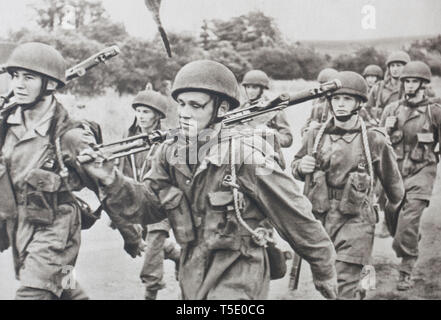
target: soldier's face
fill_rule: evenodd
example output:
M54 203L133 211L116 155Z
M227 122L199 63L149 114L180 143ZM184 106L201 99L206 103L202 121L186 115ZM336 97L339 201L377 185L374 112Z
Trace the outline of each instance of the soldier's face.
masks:
M355 97L349 95L343 94L337 94L332 96L331 100L331 104L334 112L336 116L344 116L348 115L357 107L359 102L358 101Z
M404 64L400 62L393 62L389 65L389 69L390 73L393 78L399 78L405 65L406 64Z
M248 99L252 100L257 99L262 92L262 88L260 86L256 85L244 85L245 89Z
M13 72L12 75L11 85L14 92L15 97L18 104L29 104L34 102L40 94L43 81L41 77L35 73L26 70L22 70L18 69Z
M137 106L135 110L135 115L138 123L140 127L145 128L150 128L154 125L155 125L158 118L158 116L156 112L150 108L145 106Z
M404 88L405 94L415 94L418 89L420 88L421 82L422 81L417 78L405 78L404 81Z
M365 77L367 84L368 82L368 86L371 87L376 83L378 78L375 76L367 76Z
M209 94L201 92L183 92L177 96L179 121L180 126L184 134L188 137L192 137L197 135L204 129L208 127L214 111L214 105L212 97Z

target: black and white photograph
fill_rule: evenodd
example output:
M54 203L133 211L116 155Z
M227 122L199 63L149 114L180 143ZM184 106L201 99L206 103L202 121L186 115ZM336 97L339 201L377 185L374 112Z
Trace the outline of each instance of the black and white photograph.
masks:
M179 318L270 315L264 301L319 300L441 300L441 189L439 164L441 131L441 0L0 0L0 300L175 300L167 311ZM203 307L201 300L232 301ZM240 305L243 300L256 301Z

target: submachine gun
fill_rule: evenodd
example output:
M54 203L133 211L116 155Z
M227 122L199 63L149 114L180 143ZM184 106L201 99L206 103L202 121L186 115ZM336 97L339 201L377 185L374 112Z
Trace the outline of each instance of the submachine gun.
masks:
M340 81L336 79L313 88L298 92L292 95L284 93L278 96L273 100L259 104L243 109L236 110L226 113L223 117L218 119L218 122L222 122L224 126L230 127L239 124L244 123L264 114L271 112L282 110L288 107L295 105L330 94L341 87ZM142 134L131 137L108 144L97 145L94 150L102 153L107 161L109 161L134 154L150 150L153 144L161 143L167 140L177 138L176 132L179 130L177 129L166 131L156 130L148 134ZM81 164L85 164L94 160L89 155L79 155L76 160Z
M69 82L75 79L83 76L91 69L97 66L102 63L106 63L110 59L116 56L121 52L118 46L114 45L106 48L90 57L78 64L74 66L66 71L66 81ZM7 105L11 100L14 95L13 91L11 90L4 95L0 95L0 118L12 109L16 107L14 103ZM6 70L3 66L0 70L0 73L5 73Z

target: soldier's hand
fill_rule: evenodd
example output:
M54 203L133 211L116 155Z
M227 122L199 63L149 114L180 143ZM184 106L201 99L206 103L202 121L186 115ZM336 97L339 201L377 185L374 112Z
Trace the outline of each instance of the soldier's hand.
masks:
M94 150L89 148L84 150L80 153L80 157L90 157L93 161L83 164L82 163L82 168L86 171L88 175L100 181L104 185L110 185L115 180L116 176L115 168L113 161L107 161L105 156L99 151Z
M333 300L337 299L338 293L338 288L337 279L338 278L334 277L329 280L324 281L314 280L314 283L315 287L323 296L324 297L329 300Z
M394 128L396 124L397 118L393 116L390 116L386 118L385 125L386 128Z
M314 157L307 155L301 159L300 166L299 168L302 174L310 174L310 173L314 172L316 164L316 160Z
M135 257L141 256L145 249L147 245L146 244L143 240L138 241L140 242L134 243L124 243L124 250L133 258L137 258Z

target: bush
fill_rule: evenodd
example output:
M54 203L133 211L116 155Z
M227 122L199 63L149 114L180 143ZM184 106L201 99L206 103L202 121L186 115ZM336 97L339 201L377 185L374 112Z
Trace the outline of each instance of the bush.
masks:
M361 74L366 66L371 64L375 64L383 68L384 68L387 57L385 53L377 51L374 47L365 47L360 49L353 53L347 54L343 54L338 56L332 60L332 66L336 69L340 71L353 71Z

